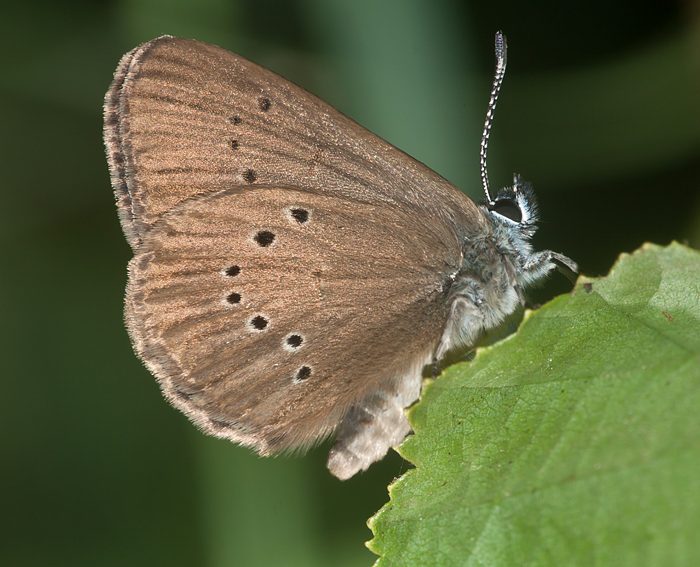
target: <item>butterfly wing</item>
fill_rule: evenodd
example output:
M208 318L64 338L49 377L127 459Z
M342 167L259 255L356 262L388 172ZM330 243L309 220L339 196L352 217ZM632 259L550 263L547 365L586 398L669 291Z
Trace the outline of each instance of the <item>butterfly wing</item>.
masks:
M157 377L167 397L206 431L255 448L263 454L307 446L332 431L355 403L410 372L419 371L435 350L450 307L444 299L446 275L456 270L461 260L458 236L444 224L421 225L419 211L387 205L379 206L315 191L260 186L253 188L234 188L191 199L163 214L144 235L131 263L127 300L127 324L138 353Z
M263 184L312 190L367 202L414 206L440 222L472 227L484 222L476 206L437 174L374 135L312 95L271 72L221 48L197 41L162 36L135 49L123 57L105 101L105 142L122 225L132 247L136 248L146 232L164 212L193 196L241 185Z
M476 205L441 177L300 88L237 55L205 43L162 36L137 48L123 57L105 100L105 143L122 226L136 257L131 261L127 301L127 324L138 353L156 376L169 399L207 431L256 448L261 454L308 445L342 424L328 466L343 479L366 467L402 439L409 429L402 409L416 399L420 386L420 369L433 353L446 319L445 278L454 273L463 241L484 231L487 221ZM313 216L301 223L289 207L308 207ZM261 245L269 236L254 237L262 230L276 235L268 245Z

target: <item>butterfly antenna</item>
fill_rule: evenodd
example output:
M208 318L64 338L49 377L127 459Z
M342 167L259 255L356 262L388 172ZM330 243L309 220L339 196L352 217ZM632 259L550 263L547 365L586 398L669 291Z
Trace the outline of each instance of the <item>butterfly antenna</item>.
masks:
M487 157L490 132L492 127L494 114L498 98L506 69L507 57L507 47L506 38L500 30L495 34L495 47L496 63L494 77L481 140L480 151L480 169L482 184L485 194L489 204L493 204L489 189L489 185L487 167Z

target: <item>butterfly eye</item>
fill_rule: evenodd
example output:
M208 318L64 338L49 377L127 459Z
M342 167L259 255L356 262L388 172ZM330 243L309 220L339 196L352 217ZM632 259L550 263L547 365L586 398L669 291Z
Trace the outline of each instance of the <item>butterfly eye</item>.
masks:
M516 223L520 223L522 220L522 211L515 201L508 199L502 199L497 201L494 205L490 207L490 210Z

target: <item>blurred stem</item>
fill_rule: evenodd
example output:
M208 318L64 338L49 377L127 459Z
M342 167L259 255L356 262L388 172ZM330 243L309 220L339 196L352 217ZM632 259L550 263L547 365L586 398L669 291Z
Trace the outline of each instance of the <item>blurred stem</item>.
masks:
M207 557L201 564L210 567L228 567L234 565L279 565L304 567L324 564L319 553L323 544L319 541L315 513L318 506L311 481L314 477L306 474L309 464L298 458L261 459L250 452L224 441L213 439L193 431L200 472L200 499L203 523L203 536Z

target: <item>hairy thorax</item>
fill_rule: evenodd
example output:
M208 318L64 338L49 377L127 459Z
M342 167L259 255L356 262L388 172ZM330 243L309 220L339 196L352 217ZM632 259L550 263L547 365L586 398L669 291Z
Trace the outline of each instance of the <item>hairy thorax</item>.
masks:
M529 251L521 250L521 246L528 247L526 243L514 242L495 226L493 232L477 239L468 239L464 242L460 269L451 276L448 292L451 307L440 344L436 353L436 359L442 358L446 352L455 349L473 346L484 331L496 327L522 303L522 295L518 276L522 257Z

